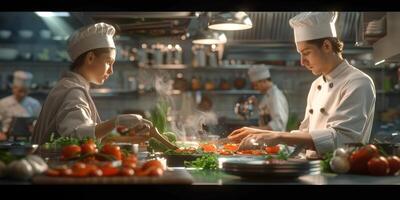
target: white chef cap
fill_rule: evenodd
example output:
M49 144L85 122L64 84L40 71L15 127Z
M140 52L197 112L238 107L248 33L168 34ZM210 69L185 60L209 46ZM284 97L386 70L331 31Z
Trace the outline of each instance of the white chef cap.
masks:
M33 76L31 73L23 71L15 71L13 75L13 86L18 86L28 88L30 87Z
M270 78L270 74L269 69L267 66L263 65L253 65L253 66L249 68L248 73L249 76L251 81L253 82L265 79Z
M111 25L101 22L81 28L75 32L69 37L68 42L68 53L72 61L73 61L82 54L90 50L100 48L115 48L115 43L114 45L113 37L115 33L115 28Z
M337 12L302 12L289 20L290 25L294 30L295 42L298 42L311 40L329 37L337 37L335 25L335 22L337 18Z

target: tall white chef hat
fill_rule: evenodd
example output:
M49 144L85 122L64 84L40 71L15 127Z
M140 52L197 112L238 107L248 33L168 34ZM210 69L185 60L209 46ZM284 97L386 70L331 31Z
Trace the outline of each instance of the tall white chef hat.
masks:
M31 73L23 71L15 71L13 75L13 86L18 86L28 88L30 87L33 76Z
M335 24L337 17L337 12L302 12L289 20L290 25L294 30L295 42L299 42L323 38L328 37L337 37L336 31Z
M72 61L73 61L77 58L82 54L90 50L100 48L115 48L113 37L115 33L115 28L111 25L101 22L81 28L75 32L69 37L68 42L68 53Z
M268 67L264 65L253 65L253 66L249 68L248 73L249 76L251 81L253 82L258 81L264 79L270 78L270 72Z

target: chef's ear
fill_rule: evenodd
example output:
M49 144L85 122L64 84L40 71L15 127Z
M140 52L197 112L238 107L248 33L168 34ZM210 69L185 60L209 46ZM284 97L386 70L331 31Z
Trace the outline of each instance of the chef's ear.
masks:
M333 47L331 42L330 41L326 39L327 40L324 40L322 47L323 51L327 53L330 52L334 51L333 50Z
M89 51L91 52L88 52L85 59L86 63L90 64L94 62L95 58L95 55L93 51Z

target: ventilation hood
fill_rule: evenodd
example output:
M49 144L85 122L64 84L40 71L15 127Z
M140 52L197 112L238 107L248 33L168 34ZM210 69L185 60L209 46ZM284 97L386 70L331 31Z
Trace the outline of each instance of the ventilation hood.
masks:
M374 43L373 48L373 58L375 63L386 62L400 62L400 37L399 39L400 33L400 12L387 12L386 15L386 21L387 19L386 25L387 29L386 31L386 35Z

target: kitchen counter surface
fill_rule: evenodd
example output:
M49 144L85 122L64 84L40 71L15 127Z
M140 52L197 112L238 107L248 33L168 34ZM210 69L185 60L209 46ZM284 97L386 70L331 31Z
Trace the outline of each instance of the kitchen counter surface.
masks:
M400 185L400 176L387 176L383 177L358 175L344 174L340 175L331 173L324 173L317 175L307 175L296 178L288 179L279 179L268 177L261 177L257 180L251 179L243 179L237 176L227 174L221 171L187 169L191 175L193 179L193 185ZM16 181L4 179L0 179L0 185L28 185L33 183L26 181ZM182 170L183 168L175 167L174 170Z

